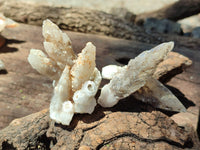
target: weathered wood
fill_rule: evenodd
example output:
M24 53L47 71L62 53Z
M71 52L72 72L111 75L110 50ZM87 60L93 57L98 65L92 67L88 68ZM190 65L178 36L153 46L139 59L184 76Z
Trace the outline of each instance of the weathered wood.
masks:
M126 20L110 14L100 11L72 8L41 6L14 1L10 2L5 1L0 7L0 11L4 13L4 15L14 20L19 22L26 23L34 25L39 25L41 26L44 19L50 19L60 27L60 28L72 31L104 35L121 38L134 40L146 43L157 44L168 41L175 41L177 45L195 49L199 50L200 45L200 41L197 39L193 39L186 37L181 37L176 35L172 36L165 34L150 33L146 33L141 27L137 26L130 22Z
M154 11L150 12L148 12L141 14L138 15L135 20L136 24L142 24L145 19L150 18L164 19L168 19L174 21L175 21L194 15L200 13L200 1L198 0L180 0L174 3L159 9L159 10Z
M75 115L70 125L71 126L64 126L55 123L50 120L48 110L44 110L40 112L15 120L7 127L0 132L0 149L71 149L69 150L76 149L125 149L129 150L158 149L178 150L181 149L197 149L200 145L196 132L189 126L186 126L184 130L177 126L177 124L168 117L159 111L141 112L140 111L149 109L143 107L146 105L137 102L131 98L129 100L121 102L113 108L109 110L105 110L100 107L97 107L95 112L91 115L83 114L85 115ZM137 105L137 107L133 106Z

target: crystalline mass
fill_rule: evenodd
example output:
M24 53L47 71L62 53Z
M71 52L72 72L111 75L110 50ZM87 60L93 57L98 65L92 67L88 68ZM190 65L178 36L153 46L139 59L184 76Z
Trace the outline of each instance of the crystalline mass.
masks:
M95 96L101 81L101 74L95 66L96 48L91 42L88 42L82 51L77 57L72 48L71 41L68 36L64 33L53 23L49 20L45 20L43 23L43 35L45 39L44 44L45 51L47 52L48 56L44 54L41 50L31 49L28 58L28 60L32 67L37 70L41 74L46 76L53 80L54 92L53 96L51 100L50 109L50 117L58 123L62 123L64 125L69 125L73 117L74 113L87 113L91 114L96 106L96 99L93 97Z
M134 59L131 59L127 65L123 67L116 66L112 65L107 66L103 68L102 76L107 79L111 79L109 84L107 84L102 88L100 98L99 96L98 102L101 106L106 107L111 107L118 103L119 100L124 98L134 93L136 97L144 101L148 100L152 101L157 101L158 103L157 108L160 108L175 111L185 111L186 109L172 93L158 81L152 77L159 63L163 61L169 52L173 49L174 43L169 41L168 43L164 43L159 45L155 47L150 50L143 52ZM178 105L174 106L173 107L173 103ZM145 86L148 90L145 90Z
M47 55L40 50L35 49L31 49L28 58L29 62L33 68L43 75L48 77L53 80L54 91L50 106L50 117L58 123L62 123L64 125L69 125L75 113L87 113L91 114L94 110L95 106L97 105L95 97L102 79L99 71L96 67L95 59L96 57L96 47L90 42L88 42L79 55L76 55L72 48L71 41L68 36L64 33L53 23L49 20L44 20L43 25L44 47ZM111 107L118 103L118 101L132 94L139 99L146 102L152 103L156 102L156 107L173 111L185 111L186 109L172 93L163 85L158 81L152 77L159 63L163 61L169 52L173 49L174 43L172 42L168 42L159 45L147 51L143 52L134 59L131 59L127 65L122 67L113 65L106 66L102 70L102 76L107 79L110 79L110 83L106 84L102 89L98 102L102 107Z

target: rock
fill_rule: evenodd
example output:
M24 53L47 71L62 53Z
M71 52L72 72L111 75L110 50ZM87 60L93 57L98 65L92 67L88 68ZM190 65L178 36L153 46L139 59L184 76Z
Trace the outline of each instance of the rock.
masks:
M145 29L146 32L151 32L149 33L154 32L163 33L178 34L182 34L182 32L181 25L172 21L165 19L160 20L153 18L148 18L144 21L144 25L143 25Z
M130 22L134 22L136 15L131 12L126 8L124 8L120 7L120 8L115 7L111 9L110 12L112 14L124 19L130 21Z
M193 29L192 34L191 32L192 37L196 38L200 38L200 27L197 27Z
M134 100L128 104L130 107L125 108L120 106L126 105L129 100L124 103L122 103L109 111L98 107L96 111L91 115L76 115L73 120L70 126L63 126L59 124L56 124L50 120L48 110L44 110L40 112L12 121L11 124L0 132L0 149L80 149L84 150L95 149L135 149L139 150L148 149L186 149L194 149L200 146L199 144L198 137L196 140L196 133L192 130L186 130L179 128L175 122L162 113L157 111L148 112L134 112L142 108L145 104L137 103L138 107L136 109L132 106L136 104Z

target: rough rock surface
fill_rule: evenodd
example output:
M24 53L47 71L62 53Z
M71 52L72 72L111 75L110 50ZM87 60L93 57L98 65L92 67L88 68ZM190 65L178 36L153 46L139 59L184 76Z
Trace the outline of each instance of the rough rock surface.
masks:
M148 110L148 106L146 106L140 102L137 101L130 97L129 100L125 100L121 103L113 108L110 111L97 107L95 112L91 115L76 115L73 120L70 126L63 126L59 124L56 124L50 120L48 110L44 110L40 112L12 121L11 124L0 132L0 149L73 149L131 149L167 149L172 150L177 149L194 149L199 147L199 142L196 134L190 126L186 129L179 128L175 122L159 111L154 111L149 109L151 111L144 112L144 110ZM136 108L133 106L135 105L139 106ZM143 110L143 112L139 111Z
M151 32L165 33L176 34L180 34L178 35L182 34L182 32L181 25L175 22L165 19L157 20L159 19L151 18L147 18L144 22L143 26L144 26L146 32L153 33Z

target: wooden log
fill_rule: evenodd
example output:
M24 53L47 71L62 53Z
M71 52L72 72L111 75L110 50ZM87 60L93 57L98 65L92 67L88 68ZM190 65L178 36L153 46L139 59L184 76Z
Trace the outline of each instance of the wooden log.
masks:
M79 8L70 8L47 6L42 6L14 1L5 1L0 7L0 11L4 13L5 16L10 18L16 21L29 24L41 26L43 21L48 18L52 20L55 23L62 29L79 32L96 34L110 36L120 38L129 39L146 43L157 44L168 41L174 41L177 45L185 47L199 49L200 45L200 41L197 39L193 39L186 37L182 37L175 35L171 36L166 34L150 33L146 33L143 28L139 27L128 21L124 19L118 17L101 11L89 10Z
M70 126L64 126L56 123L50 120L48 110L44 110L34 114L15 120L7 127L0 132L0 149L56 149L79 149L83 150L102 149L123 149L132 150L155 149L166 149L170 150L189 149L187 150L197 149L200 145L196 132L190 126L186 126L185 129L181 129L174 121L159 111L151 111L144 107L145 105L134 100L131 97L129 100L121 102L113 108L109 110L102 109L101 107L97 107L95 112L91 115L84 114L74 116ZM145 110L148 112L140 112ZM137 105L137 107L133 106Z
M159 10L154 11L150 12L148 12L137 15L135 20L136 24L142 24L145 19L150 18L164 19L168 19L174 21L175 21L194 15L200 13L200 1L198 0L180 0L174 3L159 9Z

